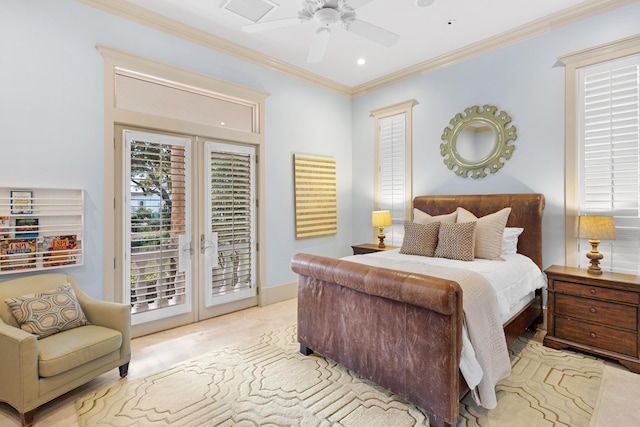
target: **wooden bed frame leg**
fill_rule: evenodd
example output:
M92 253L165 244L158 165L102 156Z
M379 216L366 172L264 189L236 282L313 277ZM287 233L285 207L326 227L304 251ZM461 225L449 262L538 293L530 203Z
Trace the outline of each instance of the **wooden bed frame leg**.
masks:
M303 355L308 356L314 353L315 352L311 349L301 344L300 345L300 351Z
M450 424L439 418L433 415L429 414L429 426L432 427L451 427L451 424Z
M33 425L36 409L33 409L33 410L23 413L20 414L22 426L25 427L30 427Z

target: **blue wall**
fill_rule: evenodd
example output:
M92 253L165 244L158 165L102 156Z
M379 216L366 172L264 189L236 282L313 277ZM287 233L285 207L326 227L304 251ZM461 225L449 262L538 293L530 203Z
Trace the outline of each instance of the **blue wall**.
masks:
M351 243L351 99L186 41L97 10L71 0L1 0L0 12L0 187L34 187L81 188L86 190L85 233L85 262L83 266L55 271L74 274L87 292L95 297L103 297L103 287L103 161L103 58L95 46L101 44L271 93L266 102L266 159L261 159L261 167L266 167L266 199L259 202L266 213L267 241L260 244L267 257L266 286L278 285L296 280L289 267L290 256L301 250L332 255L344 254ZM293 191L293 156L295 152L333 156L338 166L338 235L302 241L295 241ZM0 281L16 277L0 275Z
M640 3L635 3L611 12L570 25L416 78L361 96L354 100L353 115L353 132L354 172L353 199L354 241L371 239L371 229L366 223L373 205L373 120L369 114L370 110L410 99L418 101L413 111L413 194L474 194L524 192L537 192L545 194L546 202L543 224L543 262L545 267L554 263L564 264L565 256L564 236L565 124L565 70L556 58L576 51L640 33ZM454 116L471 105L494 105L510 114L518 133L513 156L500 171L483 179L462 178L457 176L444 165L439 148L443 130Z
M420 77L351 99L69 0L1 0L0 15L0 186L79 188L86 189L85 266L61 270L76 275L87 292L96 297L103 296L102 234L103 212L103 61L95 45L102 44L271 93L266 102L266 157L261 165L266 168L266 199L260 202L266 213L267 241L261 243L267 259L266 286L275 286L295 280L288 263L294 253L302 251L333 256L349 255L351 244L374 240L369 218L373 205L373 121L368 111L413 98L419 102L414 108L413 147L414 194L481 193L533 191L544 193L547 199L544 224L544 265L564 262L564 68L556 64L558 56L640 32L640 3L636 3ZM455 114L474 104L493 104L510 113L519 135L514 155L500 172L482 180L460 179L445 167L439 154L440 134ZM338 235L295 241L293 193L292 154L296 152L334 156L338 167Z

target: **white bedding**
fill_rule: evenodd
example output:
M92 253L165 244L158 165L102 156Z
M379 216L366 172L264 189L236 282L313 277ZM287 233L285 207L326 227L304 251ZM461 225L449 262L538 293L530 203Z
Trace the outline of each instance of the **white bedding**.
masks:
M490 282L495 291L500 317L503 324L513 316L533 298L535 290L546 287L546 281L542 272L531 259L521 254L502 255L504 261L479 259L469 262L450 259L401 254L398 249L378 252L364 255L372 258L376 257L394 259L402 259L424 264L425 268L424 274L428 274L428 265L446 266L470 270L480 274ZM347 257L352 261L358 261L353 257Z
M409 270L422 274L438 276L429 272L430 267L451 267L457 269L469 270L481 275L490 283L495 292L498 314L503 325L533 298L537 289L546 287L546 281L542 272L532 260L521 254L501 255L505 261L477 259L471 262L402 254L397 249L369 254L345 257L347 260L371 265L384 264L380 265L389 268L390 262L397 261L407 267L407 263L411 264ZM495 406L495 395L483 398L484 402L479 398L477 387L483 379L485 373L476 355L465 325L463 325L463 344L460 365L460 369L473 394L474 399L484 407L491 408ZM490 393L495 393L492 386Z

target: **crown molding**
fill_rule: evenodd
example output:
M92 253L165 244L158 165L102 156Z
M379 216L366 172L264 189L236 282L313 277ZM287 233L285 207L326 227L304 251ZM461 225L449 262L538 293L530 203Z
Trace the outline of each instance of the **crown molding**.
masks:
M438 70L463 61L573 23L639 1L637 0L589 0L574 6L500 34L479 41L464 47L414 65L354 87L347 86L264 54L237 44L132 4L124 0L75 0L75 1L167 33L246 61L300 80L347 96L356 97L414 77Z
M481 55L567 25L638 1L639 0L590 0L578 5L534 21L503 33L482 40L440 56L422 62L363 84L353 87L352 96L359 96L378 89L415 77L426 74Z
M77 2L167 33L234 57L295 78L303 81L351 97L351 87L336 82L332 80L309 72L301 68L216 36L204 31L140 7L124 0L74 0Z

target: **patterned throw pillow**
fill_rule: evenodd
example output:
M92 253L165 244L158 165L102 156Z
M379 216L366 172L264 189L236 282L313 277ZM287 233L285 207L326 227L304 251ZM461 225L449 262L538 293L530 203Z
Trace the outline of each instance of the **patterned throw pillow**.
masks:
M433 257L437 242L440 223L420 224L412 222L405 222L404 227L404 237L400 252L404 254L425 256L429 257Z
M62 331L89 324L87 319L78 302L75 294L70 284L59 286L56 290L10 298L5 300L22 330L34 334L40 339Z
M418 209L414 208L413 211L413 221L420 224L426 224L435 222L446 223L455 223L457 215L457 210L447 214L432 216Z
M475 258L492 259L501 260L502 241L504 230L511 211L510 206L494 213L478 218L472 213L463 208L459 207L457 209L458 214L457 219L457 223L477 222L476 232L475 253Z
M466 261L474 261L474 256L475 236L476 222L468 222L470 223L440 224L437 246L435 250L435 257L445 258Z

